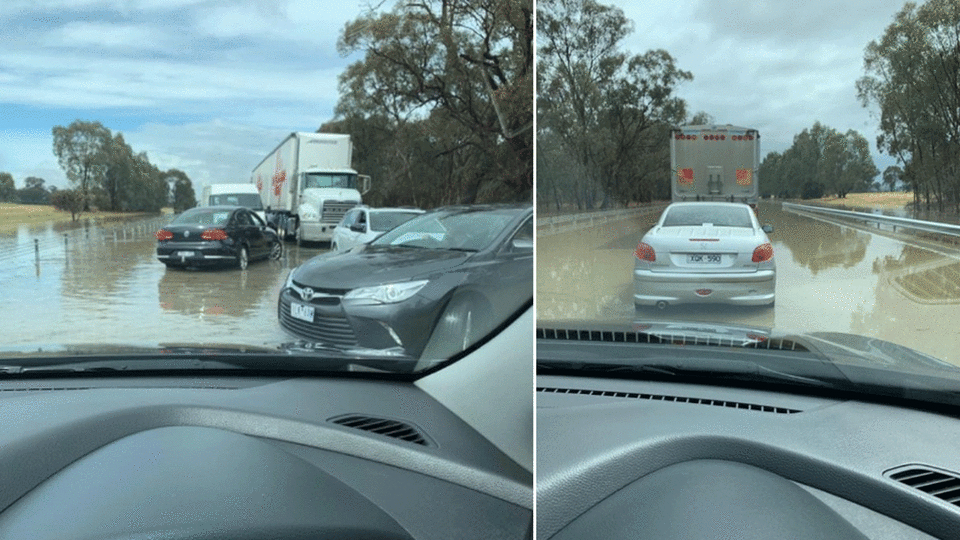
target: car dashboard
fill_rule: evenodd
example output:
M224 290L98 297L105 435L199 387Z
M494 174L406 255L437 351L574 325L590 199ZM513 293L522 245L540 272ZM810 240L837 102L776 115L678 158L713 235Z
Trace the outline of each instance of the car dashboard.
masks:
M0 387L0 472L0 539L225 539L300 538L409 539L490 538L523 540L532 533L532 475L417 384L335 377L225 377L182 378L168 377L89 377L4 381Z
M624 379L541 373L537 378L537 538L560 540L603 538L611 540L640 538L675 539L845 538L904 539L956 538L960 525L960 421L956 417L884 403L707 384L644 379Z

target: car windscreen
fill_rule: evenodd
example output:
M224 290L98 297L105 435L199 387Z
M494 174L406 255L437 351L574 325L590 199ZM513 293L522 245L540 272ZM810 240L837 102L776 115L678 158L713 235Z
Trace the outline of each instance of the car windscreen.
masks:
M220 195L214 195L210 196L210 206L224 205L241 206L257 210L263 209L261 200L259 194L224 194Z
M716 226L739 227L751 228L753 224L747 208L738 206L704 205L692 205L690 206L675 206L668 209L663 221L663 227L688 226L698 226L709 224Z
M193 209L185 212L173 220L170 224L179 225L189 225L193 224L208 225L225 225L229 219L230 211L219 210Z
M421 214L417 212L378 211L369 211L370 229L374 231L388 231L409 220Z
M439 249L454 249L470 251L479 251L489 246L493 241L515 217L516 212L438 211L410 220L375 240L372 244Z

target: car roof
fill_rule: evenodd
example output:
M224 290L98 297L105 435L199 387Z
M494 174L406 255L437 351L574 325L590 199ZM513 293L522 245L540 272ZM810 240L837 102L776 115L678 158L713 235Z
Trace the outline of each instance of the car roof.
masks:
M483 211L514 211L521 213L527 210L532 211L532 204L526 203L508 203L504 204L486 204L464 205L452 205L435 208L428 212L436 212L445 211L455 213L460 212Z
M200 206L192 208L185 210L185 212L202 211L234 211L240 209L246 209L246 207L235 205L217 205L215 206Z
M366 207L367 211L378 212L407 212L424 213L425 211L421 209L413 208L392 207L388 207L376 208Z
M688 202L676 202L672 203L667 207L694 206L730 206L743 207L751 210L750 206L744 203L737 202L715 201L690 201Z

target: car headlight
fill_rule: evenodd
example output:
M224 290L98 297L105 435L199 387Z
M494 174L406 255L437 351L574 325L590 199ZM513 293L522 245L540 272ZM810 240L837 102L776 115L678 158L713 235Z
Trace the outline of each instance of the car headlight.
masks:
M306 221L319 221L319 215L316 210L310 209L304 209L299 213L301 220Z
M289 271L283 287L283 289L288 289L292 287L293 283L293 276L295 269Z
M423 288L430 280L419 280L417 281L404 282L370 287L359 288L351 291L344 295L343 299L354 303L367 304L371 305L376 304L382 304L397 303L405 300L411 297Z

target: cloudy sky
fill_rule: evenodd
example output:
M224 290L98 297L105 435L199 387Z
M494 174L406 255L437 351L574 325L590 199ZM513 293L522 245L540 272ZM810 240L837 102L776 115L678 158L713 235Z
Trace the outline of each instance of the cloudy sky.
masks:
M68 185L52 151L52 127L68 125L75 120L99 121L114 132L121 132L136 152L146 151L152 163L163 169L181 168L193 179L196 191L208 183L249 181L250 172L290 131L312 131L332 118L337 98L337 76L359 56L341 58L336 51L336 40L345 23L359 15L370 2L360 0L329 3L318 0L2 0L0 10L0 172L11 172L19 189L27 176L37 176L60 188Z
M856 80L864 75L863 64L864 49L871 40L878 40L904 4L904 0L861 0L802 2L795 1L723 0L679 1L671 0L633 0L617 3L634 23L634 32L625 40L624 48L634 53L660 48L665 49L676 59L679 67L693 73L694 80L683 85L679 93L687 102L690 113L703 110L712 115L717 122L758 128L762 137L762 152L785 151L792 143L794 135L818 121L841 132L853 129L864 135L870 144L878 170L896 163L876 150L877 110L863 108L856 97Z
M368 0L349 0L335 4L314 0L3 0L0 9L0 171L12 173L19 188L27 176L38 176L62 188L67 184L52 152L52 128L78 119L99 121L115 132L122 132L135 151L144 151L159 168L182 168L194 181L197 192L204 184L247 180L252 169L289 131L314 130L332 117L337 98L337 77L354 58L341 58L335 50L336 39L345 23L372 3ZM623 46L636 54L654 48L665 48L696 78L680 88L691 112L706 110L719 122L757 127L763 136L763 152L785 150L798 132L818 121L841 131L856 129L867 137L880 170L894 161L875 150L876 110L862 108L856 97L855 81L863 75L863 51L868 42L879 37L904 3L900 0L850 0L841 3L740 0L694 1L636 0L619 3L636 28Z

